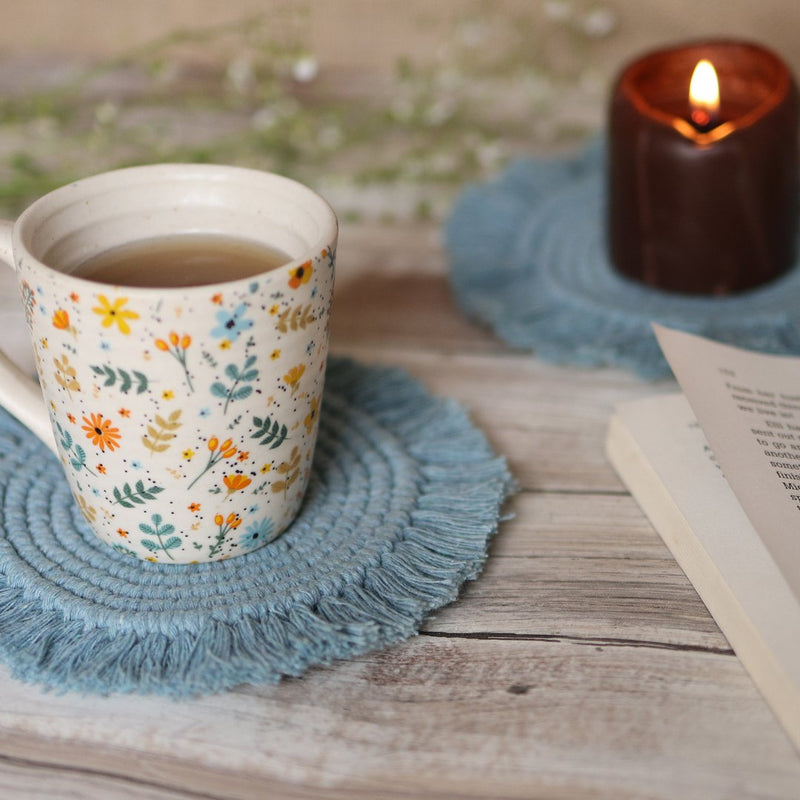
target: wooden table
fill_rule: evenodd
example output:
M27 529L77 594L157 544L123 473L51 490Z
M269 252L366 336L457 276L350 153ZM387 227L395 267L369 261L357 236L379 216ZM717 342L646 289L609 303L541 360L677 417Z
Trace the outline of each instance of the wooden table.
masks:
M419 636L388 650L319 669L276 686L243 686L230 693L184 702L138 697L54 696L0 675L0 797L83 798L451 798L800 798L800 759L684 575L605 460L602 439L615 402L675 388L672 382L649 386L622 371L561 368L512 351L460 316L449 294L445 258L434 225L345 225L341 239L332 349L365 361L404 366L432 390L463 402L499 452L505 454L521 488L507 508L514 518L502 524L483 575L465 588L460 599L428 621Z

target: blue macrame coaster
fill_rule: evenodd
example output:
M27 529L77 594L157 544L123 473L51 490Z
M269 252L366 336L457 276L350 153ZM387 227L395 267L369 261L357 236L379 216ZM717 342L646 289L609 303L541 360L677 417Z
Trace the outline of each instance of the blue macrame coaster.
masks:
M380 648L414 634L427 614L454 599L463 581L477 577L486 557L487 542L497 528L499 509L512 485L504 460L493 455L484 437L455 402L434 398L401 370L362 366L345 359L331 359L312 479L300 516L279 539L252 553L226 561L185 567L143 563L109 548L93 536L72 499L58 462L36 438L5 413L0 414L0 486L3 494L0 545L0 655L16 677L58 689L100 693L142 692L181 696L220 691L243 682L262 683L302 673L306 668Z
M781 354L800 352L800 269L797 265L781 278L762 287L727 298L680 295L647 287L617 275L608 259L605 240L604 153L602 143L595 143L578 156L560 159L517 159L493 182L468 188L459 198L444 230L451 261L451 278L457 300L466 314L490 326L499 337L516 348L531 349L549 361L584 366L618 365L651 380L671 374L650 327L653 321L739 346Z

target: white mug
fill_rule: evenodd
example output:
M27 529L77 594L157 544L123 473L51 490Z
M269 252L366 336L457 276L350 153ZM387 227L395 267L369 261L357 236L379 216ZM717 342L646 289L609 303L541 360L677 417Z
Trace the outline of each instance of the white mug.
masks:
M337 236L337 219L327 203L307 187L277 175L233 167L169 164L119 170L90 177L56 190L33 203L14 223L0 222L0 259L15 269L33 345L39 386L0 353L0 403L47 443L61 461L75 499L97 536L123 553L152 561L174 564L212 561L246 553L271 541L289 525L299 509L310 472L324 382ZM227 280L223 270L211 283L181 287L113 285L71 274L98 255L124 246L200 234L281 250L289 262L243 278Z

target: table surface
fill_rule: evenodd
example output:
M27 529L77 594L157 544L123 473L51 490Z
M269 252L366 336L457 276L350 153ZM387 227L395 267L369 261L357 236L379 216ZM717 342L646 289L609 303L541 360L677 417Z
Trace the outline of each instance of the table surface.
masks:
M508 462L519 484L482 576L465 587L459 599L427 621L418 636L386 650L322 668L272 686L242 686L225 694L178 702L146 697L55 695L15 681L0 669L0 796L130 798L520 798L797 798L800 794L800 759L694 590L605 459L602 446L609 415L618 401L676 389L672 381L651 385L615 369L582 370L545 364L528 354L514 352L460 315L450 295L446 259L434 224L361 224L343 226L331 348L366 362L404 366L433 392L458 399ZM7 292L0 309L9 317Z

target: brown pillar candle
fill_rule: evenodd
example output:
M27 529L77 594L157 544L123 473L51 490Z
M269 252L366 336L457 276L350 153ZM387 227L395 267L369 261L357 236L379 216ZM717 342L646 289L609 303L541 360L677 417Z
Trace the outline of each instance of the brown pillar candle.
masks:
M683 293L723 295L743 291L776 278L792 265L795 255L798 213L798 92L788 68L774 53L750 43L711 40L649 53L624 69L615 86L610 110L608 231L611 262L619 273L657 288ZM718 80L718 101L701 95L690 102L689 85L697 64L704 59L712 64Z

